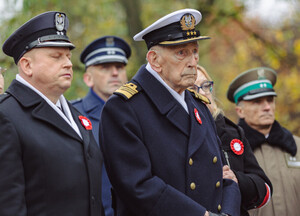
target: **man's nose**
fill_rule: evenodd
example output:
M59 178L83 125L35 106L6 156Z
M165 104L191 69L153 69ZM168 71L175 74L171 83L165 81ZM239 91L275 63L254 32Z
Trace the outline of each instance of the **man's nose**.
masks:
M118 68L116 66L112 66L111 68L111 72L112 76L118 76L119 74Z
M66 59L65 66L68 67L72 67L73 66L72 62L70 58L66 57Z
M270 101L269 103L266 99L264 102L263 100L263 107L265 110L269 110L271 107Z

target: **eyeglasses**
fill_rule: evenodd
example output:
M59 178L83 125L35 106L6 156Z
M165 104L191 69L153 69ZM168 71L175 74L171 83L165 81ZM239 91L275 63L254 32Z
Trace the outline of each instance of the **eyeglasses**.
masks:
M213 83L215 82L211 81L206 81L200 86L195 85L191 88L198 93L199 93L200 89L201 89L206 93L211 93L213 90Z

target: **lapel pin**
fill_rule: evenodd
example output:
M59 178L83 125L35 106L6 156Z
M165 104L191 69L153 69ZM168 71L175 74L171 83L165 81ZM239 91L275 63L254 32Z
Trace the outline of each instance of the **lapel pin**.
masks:
M202 125L202 121L199 114L198 110L195 108L194 107L194 112L196 119L200 125L201 123Z
M84 116L79 116L78 118L80 119L81 123L85 128L87 130L92 130L92 124L90 120Z
M244 151L244 146L242 141L238 139L233 139L230 143L231 150L236 154L238 155L242 155Z

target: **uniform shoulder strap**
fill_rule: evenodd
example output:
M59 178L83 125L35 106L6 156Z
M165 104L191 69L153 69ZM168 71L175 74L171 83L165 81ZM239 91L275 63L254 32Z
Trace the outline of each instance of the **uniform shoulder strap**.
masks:
M136 94L140 92L141 91L141 87L135 82L133 81L129 81L114 92L114 94L122 97L126 100L128 100Z
M188 88L187 90L191 93L193 97L199 100L200 100L206 104L211 104L210 100L206 97L200 94L193 90Z

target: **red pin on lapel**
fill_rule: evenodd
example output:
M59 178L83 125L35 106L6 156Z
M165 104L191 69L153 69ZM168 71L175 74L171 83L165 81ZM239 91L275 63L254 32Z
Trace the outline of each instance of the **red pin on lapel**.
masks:
M79 116L78 118L80 119L81 123L85 128L87 130L92 130L92 124L90 120L84 116Z
M242 141L238 139L233 139L230 144L231 149L234 153L238 155L242 155L244 151L244 146Z
M202 124L202 121L199 114L198 110L195 108L194 107L194 112L196 119L199 123L200 124Z

